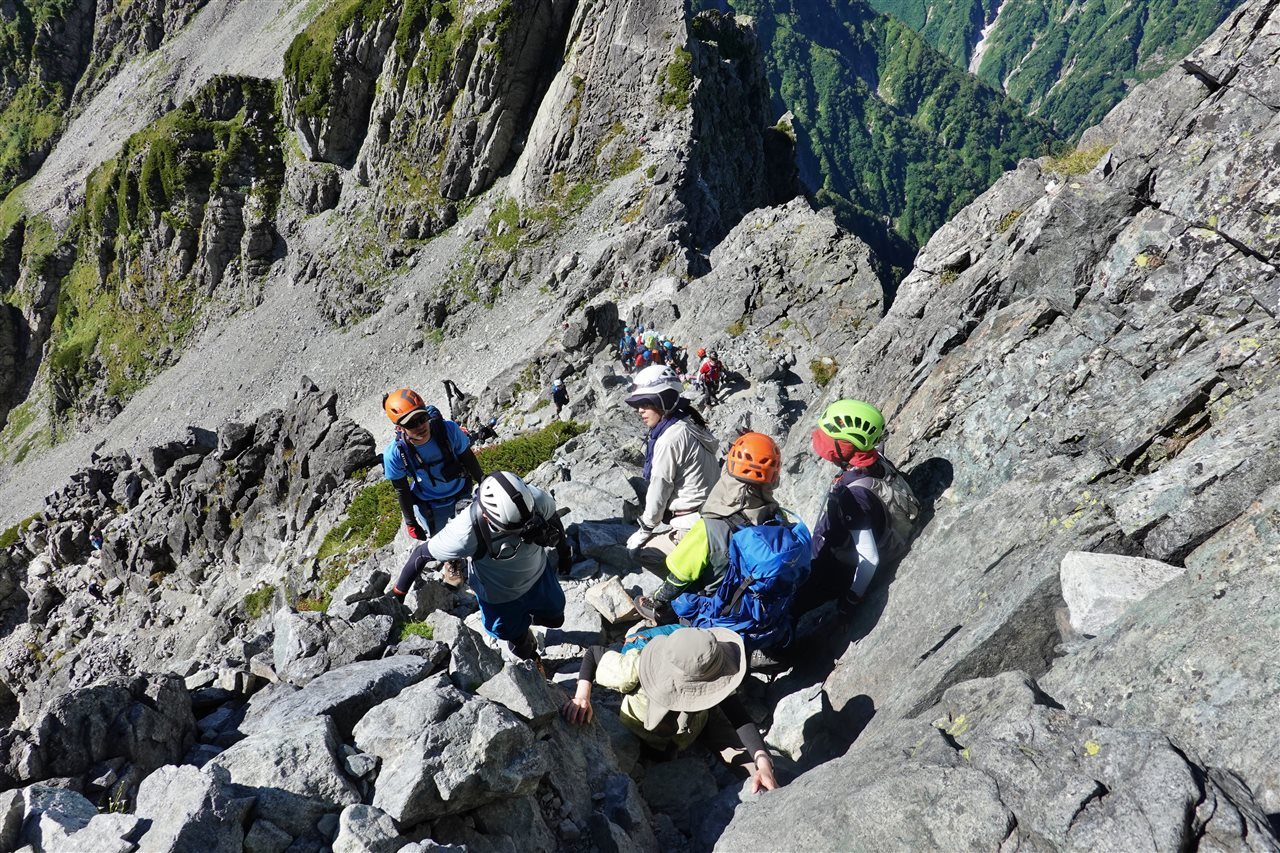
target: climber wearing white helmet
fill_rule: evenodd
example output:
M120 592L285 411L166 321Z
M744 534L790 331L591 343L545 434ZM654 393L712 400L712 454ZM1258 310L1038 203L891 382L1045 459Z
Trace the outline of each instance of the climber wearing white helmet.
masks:
M559 571L568 571L572 556L552 495L527 483L514 473L501 471L490 474L482 481L469 510L454 517L442 530L412 553L393 588L393 594L403 597L430 560L451 561L446 568L446 582L468 582L477 596L484 628L492 635L506 642L514 657L533 661L541 668L536 641L529 627L533 624L554 628L564 624L565 597L554 570L549 563L549 549L555 548ZM468 559L470 563L469 575L463 574Z
M716 455L718 444L701 415L681 395L684 386L670 365L652 365L636 374L634 387L626 399L627 404L633 407L648 430L643 476L647 484L644 509L639 518L640 529L628 539L627 546L634 558L647 568L664 573L664 559L699 518L699 511L719 476L719 467Z

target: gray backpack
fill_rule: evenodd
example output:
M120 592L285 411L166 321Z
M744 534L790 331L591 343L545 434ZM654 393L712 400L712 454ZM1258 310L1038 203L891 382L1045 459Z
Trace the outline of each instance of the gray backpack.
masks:
M904 556L915 533L916 525L920 517L920 504L905 477L888 459L881 455L880 460L886 471L885 478L862 476L843 483L846 488L863 488L875 495L883 505L889 522L884 542L879 544L882 562L898 561Z

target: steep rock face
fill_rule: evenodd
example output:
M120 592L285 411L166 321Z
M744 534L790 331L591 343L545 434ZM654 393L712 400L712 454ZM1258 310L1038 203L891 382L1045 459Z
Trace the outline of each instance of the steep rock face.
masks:
M87 182L84 212L63 243L77 246L77 261L60 285L61 319L49 363L56 413L73 409L79 414L114 413L151 370L172 360L174 350L200 321L200 309L215 297L230 308L258 300L254 287L271 263L276 242L274 218L283 180L283 159L277 135L273 88L268 82L249 78L215 78L190 100L129 140L122 155L98 168Z
M409 4L399 19L395 44L370 119L371 140L362 152L358 169L362 180L375 184L377 213L392 231L410 239L428 238L455 222L459 203L491 187L519 135L525 132L538 98L550 77L550 58L563 49L567 4L558 1L487 3Z
M87 67L75 87L74 100L83 103L97 93L109 78L131 59L155 50L164 42L180 31L210 0L133 0L126 2L116 1L102 6L94 22L92 50Z
M1173 603L1200 595L1194 579L1165 587L1127 628L1142 636L1094 640L1107 670L1055 659L1060 557L1068 550L1110 551L1225 572L1223 589L1253 603L1257 594L1229 577L1256 564L1258 550L1229 548L1210 537L1244 512L1259 513L1241 531L1265 539L1268 500L1250 510L1280 471L1280 444L1269 424L1280 395L1275 235L1262 225L1271 211L1275 161L1267 153L1277 140L1274 59L1280 47L1280 21L1273 3L1247 5L1192 57L1196 73L1177 68L1140 90L1087 136L1076 160L1023 163L931 240L886 318L856 345L829 395L868 398L883 406L893 429L887 452L907 468L926 505L927 526L900 567L878 580L825 687L832 709L864 722L873 708L869 734L928 710L951 684L1016 668L1046 679L1056 699L1081 714L1096 706L1120 724L1152 724L1151 708L1165 701L1174 718L1186 708L1177 691L1152 683L1151 671L1167 664L1166 652L1201 631L1194 609ZM1259 743L1274 740L1274 725L1248 709L1276 699L1275 683L1258 679L1248 653L1196 668L1200 713L1223 716L1222 732L1250 729ZM1205 761L1237 770L1268 813L1274 811L1274 776L1243 748L1235 760L1204 742L1195 748ZM807 460L783 491L803 504L822 493L820 466ZM836 787L847 762L814 770L814 785ZM807 457L805 436L794 435L784 451L794 458ZM1178 744L1197 744L1188 727L1169 725ZM1245 631L1253 611L1246 604L1229 629ZM1249 699L1237 708L1231 698L1242 681ZM1134 697L1113 704L1098 697L1110 692Z
M322 15L294 40L285 56L284 106L289 120L308 158L349 166L364 138L376 80L396 29L395 3L384 11L384 3L332 2Z

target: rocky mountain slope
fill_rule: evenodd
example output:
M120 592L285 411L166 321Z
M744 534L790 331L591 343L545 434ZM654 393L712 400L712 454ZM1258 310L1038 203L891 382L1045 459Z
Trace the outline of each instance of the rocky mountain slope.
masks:
M0 536L0 848L138 850L712 849L971 847L1280 849L1275 705L1277 502L1275 204L1280 15L1271 2L1248 3L1181 67L1138 89L1066 158L1024 161L933 238L887 312L880 262L864 244L794 194L786 136L772 131L762 57L747 22L709 14L690 23L681 4L634 1L572 8L537 3L461 9L351 2L316 17L282 55L282 97L266 105L254 80L212 75L155 125L130 131L90 189L114 190L113 204L75 206L71 265L99 258L113 298L144 299L157 277L126 274L133 259L205 296L189 332L130 395L112 394L110 365L139 335L84 349L101 363L74 398L122 403L119 413L81 404L82 433L11 468L0 488L3 512L16 522L56 482L41 511ZM577 553L565 626L540 636L557 685L573 681L583 648L621 634L627 592L654 588L621 548L644 442L606 345L622 318L655 324L683 341L713 345L741 376L710 420L724 444L745 424L784 440L783 499L811 521L829 475L806 448L815 412L841 394L877 400L892 420L888 448L926 502L922 535L846 625L822 611L802 625L807 654L782 676L748 678L746 702L786 771L782 790L750 796L741 775L704 746L668 762L640 750L602 691L592 727L571 729L554 714L563 692L504 660L478 629L473 600L428 577L402 606L383 593L409 547L383 502L376 448L388 437L376 399L384 388L456 378L507 437L551 421L542 390L553 376L570 383L569 417L591 424L499 447L485 464L526 464L563 507ZM219 242L273 185L281 189L268 223L277 255L249 273L250 232ZM561 60L527 92L524 49ZM209 295L209 246L236 248ZM165 164L224 164L216 182L191 167L166 186ZM5 453L43 428L9 418ZM135 222L137 239L85 240ZM144 193L165 206L141 217Z
M1094 2L1072 3L1014 0L967 2L926 2L922 0L872 0L874 8L901 19L952 60L1027 107L1029 112L1048 121L1063 135L1072 138L1101 119L1136 84L1157 76L1192 50L1241 3L1231 0L1125 3Z

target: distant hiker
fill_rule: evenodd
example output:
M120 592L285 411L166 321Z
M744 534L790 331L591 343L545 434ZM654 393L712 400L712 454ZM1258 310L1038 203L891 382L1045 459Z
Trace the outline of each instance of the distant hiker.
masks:
M730 564L730 539L739 530L779 518L780 510L773 498L773 491L780 477L781 455L774 440L762 434L749 432L739 437L732 445L724 467L702 507L697 520L665 559L666 575L662 584L652 596L637 597L633 603L642 616L653 624L665 624L677 621L670 603L685 593L715 593Z
M734 694L747 673L747 658L742 638L726 629L660 628L638 634L617 652L595 645L583 658L575 694L563 707L562 714L570 723L587 724L593 717L591 697L594 682L623 695L619 715L625 726L650 747L684 749L694 742L707 726L710 710L718 706L725 713L752 762L752 793L778 788L770 756L759 732L741 700Z
M655 329L649 328L643 335L644 344L645 348L651 351L657 348L659 337Z
M636 372L642 369L648 363L643 352L637 352L637 353L633 361L633 372Z
M466 394L451 380L445 379L443 383L447 398L451 419L456 422L462 422L468 420L475 401L473 397Z
M643 476L647 484L644 508L639 519L640 529L627 540L627 548L642 566L662 572L665 558L699 518L698 513L718 476L717 441L707 428L705 420L681 395L682 383L669 366L653 365L638 373L626 403L634 409L648 430Z
M536 640L529 627L533 624L553 628L563 625L566 599L557 579L557 570L567 572L571 563L571 551L552 495L511 473L499 471L484 478L469 509L453 518L442 530L412 552L391 591L402 598L430 560L446 561L445 581L451 583L469 582L478 600L483 626L490 634L506 642L512 655L541 666ZM558 558L554 568L550 565L550 548Z
M498 422L496 416L478 426L473 428L469 434L473 445L479 445L497 438L496 426Z
M100 530L94 529L90 534L89 539L90 547L93 552L98 552L101 550L104 540L102 532Z
M561 414L563 407L569 403L569 395L566 387L562 381L558 379L553 381L550 396L551 400L555 407L555 415L558 419Z
M630 326L626 326L618 343L618 356L625 370L630 373L634 365L634 360L637 350L636 343Z
M651 362L654 364L665 364L667 363L665 351L660 347L651 351Z
M879 568L899 561L907 551L920 515L919 503L905 478L876 447L885 434L885 421L880 411L867 402L845 399L828 405L811 436L813 449L822 458L835 464L841 470L833 481L815 528L812 544L813 568L809 582L801 589L796 608L798 614L811 610L832 599L847 611L862 601Z
M407 388L400 388L383 397L384 412L396 427L394 440L383 450L384 477L392 483L395 489L408 535L413 539L424 540L439 531L456 514L458 502L470 496L470 483L481 481L483 474L471 448L469 439L454 421L446 420L434 406L427 405L417 393Z
M700 364L698 372L700 380L706 390L706 402L713 407L718 404L718 395L723 375L723 366L714 350L708 353L704 350L699 349L700 356L705 355Z

